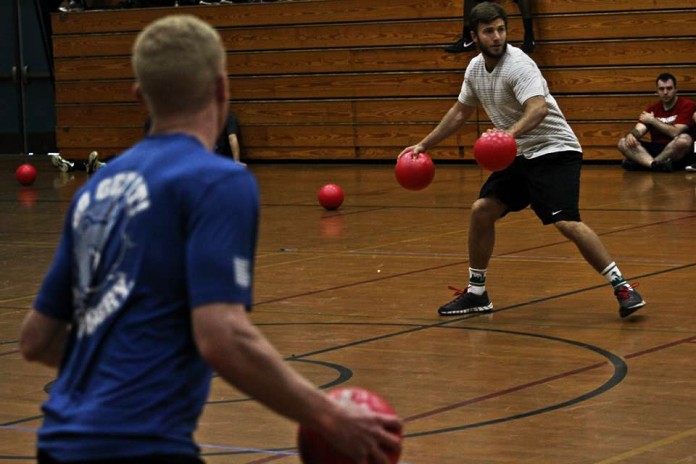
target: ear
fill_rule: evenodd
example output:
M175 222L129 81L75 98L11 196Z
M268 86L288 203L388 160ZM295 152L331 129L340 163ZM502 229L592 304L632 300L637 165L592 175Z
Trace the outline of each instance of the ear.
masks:
M136 100L142 105L146 106L146 105L140 86L138 82L134 82L132 85L131 89L131 93Z
M218 76L216 80L215 93L215 98L217 102L226 104L229 100L229 93L228 80L226 75L221 73Z

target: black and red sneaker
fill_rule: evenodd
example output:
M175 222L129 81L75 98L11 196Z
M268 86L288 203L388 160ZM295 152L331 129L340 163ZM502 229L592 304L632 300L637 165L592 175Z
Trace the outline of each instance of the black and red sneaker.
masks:
M645 300L641 296L631 285L624 285L615 289L614 293L619 303L619 312L622 319L632 314L646 304Z

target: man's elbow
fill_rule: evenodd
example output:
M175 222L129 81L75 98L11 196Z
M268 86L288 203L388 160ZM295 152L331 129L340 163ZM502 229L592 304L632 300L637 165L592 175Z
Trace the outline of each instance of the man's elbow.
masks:
M42 315L35 310L31 310L24 319L20 330L18 343L20 353L25 360L33 362L39 362L52 365L56 364L62 356L68 329L68 324Z
M222 352L221 347L212 342L208 340L203 340L197 339L196 343L198 351L201 357L206 363L214 368L221 362L220 357Z
M19 349L20 353L25 360L31 362L42 362L46 349L43 343L42 343L35 337L24 332L20 334L19 343Z

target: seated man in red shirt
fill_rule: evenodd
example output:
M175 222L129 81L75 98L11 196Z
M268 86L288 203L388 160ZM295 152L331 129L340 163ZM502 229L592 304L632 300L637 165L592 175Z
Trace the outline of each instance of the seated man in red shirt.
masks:
M682 169L694 162L692 148L693 138L687 133L693 123L693 115L696 110L696 103L683 97L677 96L677 80L672 74L664 73L658 76L656 80L657 91L660 101L644 110L639 117L639 121L629 133L619 141L618 148L625 158L621 166L628 170L649 170L661 172L671 172L676 169ZM650 142L640 140L648 131L651 138Z

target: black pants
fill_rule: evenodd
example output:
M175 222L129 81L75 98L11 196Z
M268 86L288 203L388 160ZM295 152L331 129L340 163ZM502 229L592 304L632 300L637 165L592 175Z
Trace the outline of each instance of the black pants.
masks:
M37 457L38 464L205 464L202 460L196 456L180 455L154 455L134 457L98 460L86 461L58 461L45 452L39 449Z

